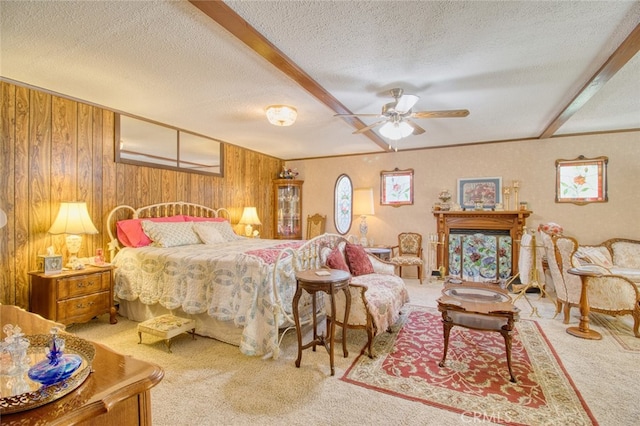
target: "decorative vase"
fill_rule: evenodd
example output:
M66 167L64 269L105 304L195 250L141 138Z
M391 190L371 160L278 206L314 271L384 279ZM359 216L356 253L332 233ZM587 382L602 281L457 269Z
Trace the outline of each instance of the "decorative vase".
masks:
M55 327L50 330L52 335L50 346L47 350L46 359L38 363L29 369L28 375L31 380L38 382L45 386L53 385L67 379L79 368L82 363L82 357L75 354L63 354L65 344L64 339L58 337L58 328Z

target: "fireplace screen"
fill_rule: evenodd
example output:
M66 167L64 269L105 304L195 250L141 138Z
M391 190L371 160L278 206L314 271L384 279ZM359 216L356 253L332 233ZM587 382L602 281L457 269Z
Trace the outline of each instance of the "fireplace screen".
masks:
M476 231L462 230L451 230L448 243L449 251L449 275L456 276L468 281L491 281L510 278L512 269L512 239L508 231L501 231L477 233Z

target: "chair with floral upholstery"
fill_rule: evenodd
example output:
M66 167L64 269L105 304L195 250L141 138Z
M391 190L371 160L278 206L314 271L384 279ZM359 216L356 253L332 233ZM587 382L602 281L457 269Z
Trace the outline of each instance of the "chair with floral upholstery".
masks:
M422 271L424 262L423 258L422 239L422 235L418 233L408 232L398 234L398 245L391 247L391 259L388 261L398 267L398 275L402 277L402 268L406 266L417 266L417 272L421 285L423 281L423 275Z
M547 256L549 265L556 289L558 303L564 303L564 322L569 323L569 311L572 306L579 306L582 287L582 280L586 280L588 303L590 311L613 316L632 315L634 320L633 332L635 336L640 338L640 292L636 284L629 279L619 275L613 275L605 268L594 264L577 266L588 271L588 275L582 274L578 276L567 272L573 267L574 256L578 248L578 243L574 238L563 236L552 236L551 239L553 244L555 256Z

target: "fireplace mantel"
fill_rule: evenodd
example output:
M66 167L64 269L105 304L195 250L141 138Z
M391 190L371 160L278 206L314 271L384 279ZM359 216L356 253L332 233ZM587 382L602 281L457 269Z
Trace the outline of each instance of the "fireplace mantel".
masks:
M512 276L518 273L519 244L526 224L526 220L533 212L526 210L517 211L432 211L437 222L438 245L437 256L437 267L443 267L445 275L449 275L449 237L451 230L457 230L500 231L508 231L512 241Z

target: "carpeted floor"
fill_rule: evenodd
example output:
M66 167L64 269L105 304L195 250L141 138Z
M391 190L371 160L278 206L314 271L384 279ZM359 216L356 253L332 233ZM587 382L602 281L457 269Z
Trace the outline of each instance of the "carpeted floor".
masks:
M265 360L243 356L236 347L200 336L194 341L186 334L176 337L172 345L172 354L167 353L163 343L146 336L142 345L138 344L136 324L121 317L117 325L109 325L107 315L85 324L69 326L67 330L90 340L97 340L119 352L157 363L165 369L165 377L152 391L153 424L158 425L242 425L249 424L272 425L341 425L345 424L398 425L468 425L470 420L457 413L369 389L340 380L365 344L366 338L364 331L348 330L349 357L344 358L336 351L336 376L330 376L328 354L323 350L304 350L300 369L293 365L297 354L295 334L291 332L284 336L281 357L277 360ZM560 317L553 319L554 309L553 303L534 294L528 296L542 318L530 317L530 308L523 299L517 302L522 311L521 318L536 320L598 423L602 425L634 425L640 417L638 378L639 353L627 350L617 340L594 321L593 328L604 333L603 341L582 340L568 335ZM422 285L416 280L408 279L412 305L435 307L443 283L436 281ZM573 309L570 325L578 325L578 311ZM629 327L631 317L616 320ZM475 423L490 424L489 419L476 419Z

